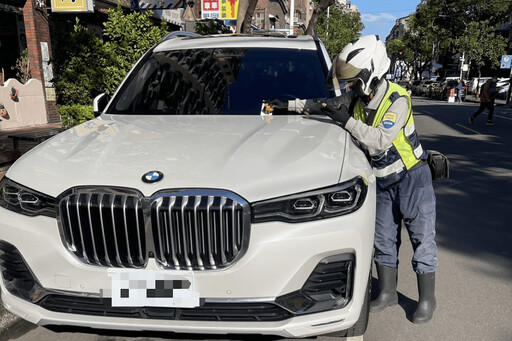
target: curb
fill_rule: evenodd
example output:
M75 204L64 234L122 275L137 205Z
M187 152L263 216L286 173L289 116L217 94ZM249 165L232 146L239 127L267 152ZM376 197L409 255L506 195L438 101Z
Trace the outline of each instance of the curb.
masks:
M9 329L15 324L19 321L21 320L21 318L9 312L4 308L2 304L0 304L0 335L2 334Z

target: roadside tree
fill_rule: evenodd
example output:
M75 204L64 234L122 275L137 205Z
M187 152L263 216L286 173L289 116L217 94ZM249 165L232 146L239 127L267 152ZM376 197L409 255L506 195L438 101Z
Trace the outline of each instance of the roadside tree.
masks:
M82 25L77 18L73 29L70 33L65 27L57 28L54 61L55 68L54 81L57 92L57 101L61 115L71 125L81 122L84 117L92 117L92 102L94 97L100 93L113 94L122 80L133 65L147 50L167 34L167 27L165 21L159 26L152 25L149 19L151 15L150 11L136 12L125 15L119 5L117 8L108 10L108 19L104 26L102 40ZM89 107L89 111L83 106Z
M319 37L324 43L331 57L332 58L342 50L344 46L359 36L361 31L364 27L361 21L361 16L359 12L355 12L347 11L342 7L335 5L330 7L328 17L326 12L321 13L318 19L317 26L317 32ZM310 21L309 27L312 27L312 22Z
M447 3L443 0L422 0L418 6L415 14L410 24L411 31L416 32L419 37L424 37L431 44L433 50L444 55L459 53L476 64L479 68L486 63L496 66L500 55L506 52L503 38L498 32L498 27L510 14L512 7L512 1L492 0L484 2L477 0L463 0ZM416 45L419 40L409 42Z

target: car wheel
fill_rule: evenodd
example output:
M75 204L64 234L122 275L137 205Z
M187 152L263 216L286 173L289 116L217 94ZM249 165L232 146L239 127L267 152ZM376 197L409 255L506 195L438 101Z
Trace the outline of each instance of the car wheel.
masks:
M364 334L367 328L368 324L370 308L371 290L371 285L372 279L370 273L367 286L364 300L360 315L357 321L351 328L334 333L327 334L328 336L337 337L343 337L360 336Z

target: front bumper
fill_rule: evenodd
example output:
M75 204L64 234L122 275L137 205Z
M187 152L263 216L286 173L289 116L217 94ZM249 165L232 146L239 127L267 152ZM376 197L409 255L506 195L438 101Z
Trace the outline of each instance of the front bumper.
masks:
M244 256L227 268L218 270L194 271L192 275L195 289L199 293L203 308L217 310L234 306L247 308L244 312L233 310L226 314L241 318L224 320L216 318L209 321L203 318L176 319L168 316L173 313L181 314L183 310L164 310L156 308L131 308L135 315L113 314L101 315L93 311L100 305L108 306L110 301L107 294L112 288L112 279L107 268L83 264L64 248L55 219L44 217L27 217L0 208L0 240L16 249L41 291L23 299L7 290L8 278L3 278L1 285L3 302L8 310L33 323L44 325L61 325L84 326L103 329L168 331L180 333L231 334L269 334L287 337L301 337L324 334L349 328L357 321L361 311L370 270L374 231L375 199L370 195L359 210L347 216L301 224L273 223L254 224L251 229L250 244ZM343 308L305 314L295 314L276 303L276 299L301 290L321 261L334 257L352 257L353 261L350 300ZM147 268L138 271L149 271L180 275L181 271L163 270L154 262L150 262ZM262 309L262 317L272 313L273 318L255 318L258 314L258 309ZM92 302L97 307L86 312L83 307ZM69 305L69 310L57 308Z

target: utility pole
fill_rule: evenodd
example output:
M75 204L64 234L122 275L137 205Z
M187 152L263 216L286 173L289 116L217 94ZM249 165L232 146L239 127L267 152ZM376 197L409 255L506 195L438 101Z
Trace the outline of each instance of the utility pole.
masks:
M289 33L290 35L294 35L294 29L293 31L294 25L294 4L295 0L290 0L290 31Z
M462 80L463 69L465 58L465 54L463 51L462 56L460 59L461 62L460 67L460 80Z

